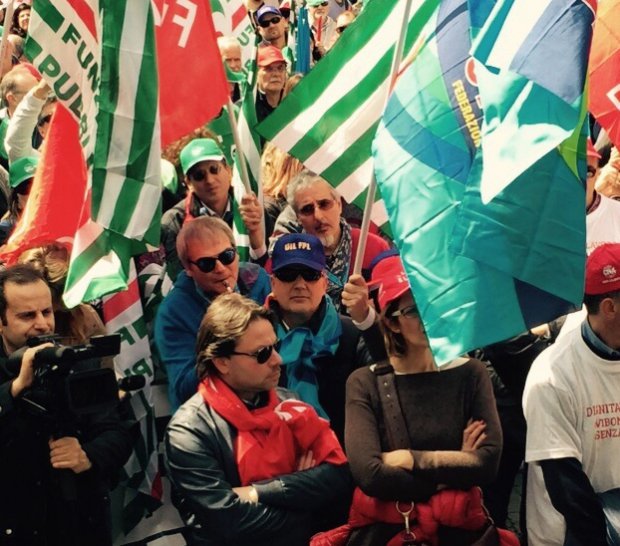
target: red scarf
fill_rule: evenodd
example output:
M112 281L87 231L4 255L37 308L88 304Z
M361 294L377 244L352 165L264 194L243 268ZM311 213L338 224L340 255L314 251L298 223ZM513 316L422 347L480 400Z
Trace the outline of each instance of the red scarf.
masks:
M234 446L237 466L242 486L258 481L297 471L298 459L307 452L311 450L316 464L327 463L338 465L346 463L346 457L334 433L330 428L327 421L319 417L314 409L307 404L296 400L279 401L275 389L268 392L269 399L266 406L251 411L223 380L216 376L208 377L199 384L199 391L207 404L238 431Z

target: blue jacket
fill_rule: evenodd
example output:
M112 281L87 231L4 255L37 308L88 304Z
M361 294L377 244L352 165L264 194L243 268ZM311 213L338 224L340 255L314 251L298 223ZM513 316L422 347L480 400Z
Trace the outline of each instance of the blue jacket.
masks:
M193 279L183 271L179 274L172 290L160 305L155 322L155 340L161 360L164 364L168 375L170 405L173 412L197 391L198 382L195 370L196 353L195 348L199 326L211 301L196 285ZM250 263L240 263L237 291L262 305L271 290L269 275L260 266Z

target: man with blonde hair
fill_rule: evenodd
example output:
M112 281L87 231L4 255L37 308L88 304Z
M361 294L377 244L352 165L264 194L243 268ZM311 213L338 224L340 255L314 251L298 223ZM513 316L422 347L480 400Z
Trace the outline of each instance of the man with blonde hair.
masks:
M224 221L218 218L203 216L185 224L179 233L176 243L177 253L184 270L179 274L172 290L160 305L155 323L155 341L168 374L170 402L173 410L195 393L198 383L194 367L196 337L200 323L208 307L217 296L229 292L237 291L262 304L270 291L269 277L259 265L250 263L240 263L232 231Z

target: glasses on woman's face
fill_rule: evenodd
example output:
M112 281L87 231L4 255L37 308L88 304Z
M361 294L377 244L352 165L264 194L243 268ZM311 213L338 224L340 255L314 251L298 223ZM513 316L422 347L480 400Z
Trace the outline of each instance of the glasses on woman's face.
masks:
M344 25L336 27L336 30L338 34L342 34L344 31L348 26L349 25Z
M291 283L297 280L297 278L301 276L305 282L315 282L319 280L322 276L322 272L309 269L287 269L285 268L273 273L275 277L282 282L287 283Z
M216 164L212 164L207 167L207 169L195 169L188 174L189 178L197 182L201 182L207 179L207 173L215 176L219 174L222 166L219 162Z
M229 265L234 262L236 255L236 248L229 247L214 257L201 257L194 261L189 260L189 263L195 265L198 269L204 273L210 273L215 267L217 260L224 265Z
M299 208L298 213L303 216L312 216L315 212L315 207L322 211L326 211L331 209L334 206L335 202L333 199L326 199L328 198L318 200L313 203L307 204Z
M417 307L415 304L408 306L404 307L397 310L391 314L391 317L397 317L401 316L406 317L418 317L419 315Z
M261 365L266 363L270 358L274 350L277 351L280 341L276 340L274 344L260 348L256 352L252 353L242 352L232 352L231 355L239 355L248 356L256 359L257 363Z

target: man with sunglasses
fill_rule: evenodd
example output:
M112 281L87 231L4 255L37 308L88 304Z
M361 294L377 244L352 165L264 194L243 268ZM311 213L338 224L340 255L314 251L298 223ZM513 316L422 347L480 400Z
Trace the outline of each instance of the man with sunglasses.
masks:
M280 385L294 391L304 401L312 405L320 415L330 420L331 426L341 440L344 434L345 385L347 378L352 371L373 361L365 343L383 346L383 340L376 326L364 333L354 326L351 319L338 314L330 298L326 293L327 281L325 270L326 260L322 242L314 235L294 233L281 236L275 244L272 256L272 291L267 304L277 317L276 332L280 341L279 351L283 361Z
M288 19L284 17L280 9L269 5L264 5L257 10L256 14L257 30L262 39L260 47L273 46L281 50L287 46L287 39Z
M329 15L329 0L307 0L309 23L313 33L315 41L315 46L320 50L322 55L332 47L337 38L336 25L335 21Z
M213 300L220 294L237 291L262 305L270 291L269 276L258 264L239 262L232 230L220 219L204 215L184 225L176 239L177 252L184 269L178 276L173 288L159 307L155 323L154 338L168 375L170 403L173 411L182 403L195 393L198 383L195 371L195 351L196 337L202 318Z
M359 228L352 228L342 216L342 199L334 188L321 177L310 171L304 170L289 183L287 190L288 207L278 217L272 238L272 243L284 233L302 232L314 235L321 241L326 257L326 273L328 284L327 291L339 312L342 308L342 296L343 290L352 273L360 232ZM389 249L389 244L376 234L369 233L362 266L363 277L368 278L370 265L377 255ZM373 322L374 315L370 315L366 297L366 304L361 311L351 315L358 322L365 321L361 328L369 327ZM358 303L355 309L361 309ZM367 292L365 285L361 288ZM362 278L355 282L363 282Z
M232 227L233 219L232 170L226 162L224 154L216 142L212 139L201 138L193 140L182 149L180 155L181 166L185 176L184 181L189 191L186 197L163 214L161 224L161 240L166 256L167 271L173 282L182 268L176 250L176 241L177 235L184 224L200 216L208 216L220 218ZM264 221L266 233L271 233L273 223L265 214L255 195L247 195L242 198L239 210L248 232L251 258L258 263L265 263L267 259L267 252L262 222Z
M282 361L276 349L277 341L272 312L237 294L225 294L214 301L201 324L197 342L197 370L200 380L198 392L178 410L171 420L166 432L164 448L169 476L178 500L177 506L189 527L188 545L209 546L307 546L315 532L341 522L335 516L347 510L350 497L350 476L344 454L333 431L307 404L291 398L291 393L277 387Z

